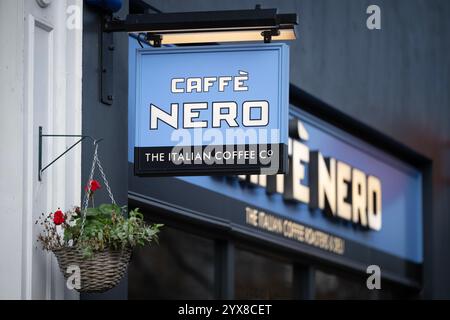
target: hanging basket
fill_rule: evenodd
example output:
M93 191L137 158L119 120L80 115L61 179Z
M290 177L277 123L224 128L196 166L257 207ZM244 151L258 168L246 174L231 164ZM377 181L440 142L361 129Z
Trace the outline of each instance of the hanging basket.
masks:
M130 260L131 252L131 248L127 247L120 250L114 250L110 248L95 252L93 256L89 258L84 257L81 251L75 247L63 247L52 250L56 256L61 270L66 278L68 277L67 271L67 267L74 265L80 267L80 288L75 290L81 292L92 293L96 292L98 293L107 291L117 285L123 276ZM96 166L98 167L109 195L112 204L116 204L107 179L102 166L98 157L98 145L95 141L95 150L88 182L88 187L85 193L83 206L81 211L82 219L81 236L83 233L86 219L89 196L91 189L91 184Z
M67 273L67 268L72 265L77 265L80 269L80 275L81 285L79 289L75 288L78 292L95 293L99 293L104 292L116 286L120 281L126 271L131 255L131 248L125 248L121 250L115 250L108 248L102 251L96 252L93 257L88 259L84 258L81 252L75 247L65 247L52 250L56 256L61 271L67 279L70 274Z

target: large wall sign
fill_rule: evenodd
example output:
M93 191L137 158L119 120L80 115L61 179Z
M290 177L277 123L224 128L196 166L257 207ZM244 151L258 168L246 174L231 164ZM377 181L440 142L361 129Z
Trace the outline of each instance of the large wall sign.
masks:
M134 151L135 175L206 175L214 173L262 173L267 174L282 173L286 171L288 107L289 65L289 47L284 44L260 44L252 45L156 48L135 49L135 78L130 87L130 95L134 95L135 113Z

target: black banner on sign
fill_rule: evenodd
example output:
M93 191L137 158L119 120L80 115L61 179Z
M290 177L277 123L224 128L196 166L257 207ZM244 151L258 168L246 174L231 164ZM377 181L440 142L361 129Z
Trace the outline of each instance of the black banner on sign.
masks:
M186 146L144 147L134 147L134 174L140 176L179 176L183 175L242 174L278 174L287 172L288 147L284 144L263 144L255 145L244 144L246 145L220 145Z

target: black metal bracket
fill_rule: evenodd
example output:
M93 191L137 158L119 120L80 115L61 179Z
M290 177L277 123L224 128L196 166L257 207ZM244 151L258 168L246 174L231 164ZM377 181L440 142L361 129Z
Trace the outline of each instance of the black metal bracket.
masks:
M261 35L263 36L264 42L265 43L271 43L273 35L274 36L278 36L280 33L281 32L277 29L270 29L272 30L267 30L262 32Z
M94 145L99 143L99 142L103 140L104 139L94 139L93 137L86 135L63 135L47 134L43 134L42 131L43 130L42 126L39 126L39 135L38 158L38 180L41 181L42 179L42 173L54 163L67 153L77 145L81 142L87 138L91 139L93 141ZM75 137L82 138L73 144L68 148L61 154L44 167L42 167L42 141L44 137Z
M102 26L101 39L101 47L100 45L101 55L100 59L101 61L101 102L108 105L112 105L114 98L114 75L113 60L115 47L114 42L114 32L104 32L104 22ZM105 16L103 21L108 21L112 20L112 16Z
M162 36L158 34L147 33L146 36L146 41L151 45L154 47L161 47L162 41Z

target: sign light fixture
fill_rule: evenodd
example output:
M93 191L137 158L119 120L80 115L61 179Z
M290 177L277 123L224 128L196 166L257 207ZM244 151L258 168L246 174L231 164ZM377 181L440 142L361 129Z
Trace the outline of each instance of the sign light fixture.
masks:
M287 41L296 39L295 28L297 24L297 14L277 14L277 9L262 9L258 8L251 10L239 10L169 13L143 14L129 14L125 20L105 20L104 25L104 32L126 32L139 34L144 33L152 45L157 46L164 44L187 44L260 41L269 42L273 40Z

